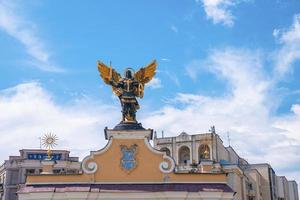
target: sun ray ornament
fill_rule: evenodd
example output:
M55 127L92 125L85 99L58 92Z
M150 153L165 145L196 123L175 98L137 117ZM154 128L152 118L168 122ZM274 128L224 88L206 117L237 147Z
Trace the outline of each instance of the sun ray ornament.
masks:
M52 149L57 145L56 141L57 143L58 138L55 134L51 133L46 133L42 138L42 144L47 150L47 159L51 159L52 151Z

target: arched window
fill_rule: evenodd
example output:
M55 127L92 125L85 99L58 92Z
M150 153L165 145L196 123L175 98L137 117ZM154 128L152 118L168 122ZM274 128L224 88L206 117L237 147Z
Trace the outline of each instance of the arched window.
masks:
M179 149L178 154L179 160L179 164L183 164L185 165L190 164L190 150L187 146L183 146Z
M165 152L166 152L167 156L170 156L171 154L169 148L165 147L164 147L159 150Z
M210 159L210 149L208 145L204 144L202 144L199 148L199 153L198 151L199 156L199 160L204 159Z

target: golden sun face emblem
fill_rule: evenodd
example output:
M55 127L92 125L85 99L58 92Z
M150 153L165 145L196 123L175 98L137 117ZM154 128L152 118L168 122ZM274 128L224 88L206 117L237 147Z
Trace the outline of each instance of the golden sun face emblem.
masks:
M56 135L51 133L49 133L45 134L42 138L42 145L46 148L51 149L57 145L56 141L58 140L57 136Z

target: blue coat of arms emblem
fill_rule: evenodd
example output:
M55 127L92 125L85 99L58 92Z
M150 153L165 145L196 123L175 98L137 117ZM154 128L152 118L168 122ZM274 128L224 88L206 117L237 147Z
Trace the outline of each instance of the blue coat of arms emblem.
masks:
M135 157L137 149L137 145L135 144L128 148L127 146L123 145L121 145L121 150L122 154L121 161L120 163L122 168L128 172L129 172L135 168L137 164L137 160L136 162Z

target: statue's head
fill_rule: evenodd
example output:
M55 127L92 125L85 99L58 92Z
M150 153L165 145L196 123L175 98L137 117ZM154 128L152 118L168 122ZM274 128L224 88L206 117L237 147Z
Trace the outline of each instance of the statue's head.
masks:
M134 70L131 68L127 68L125 71L125 78L132 79L134 76Z

